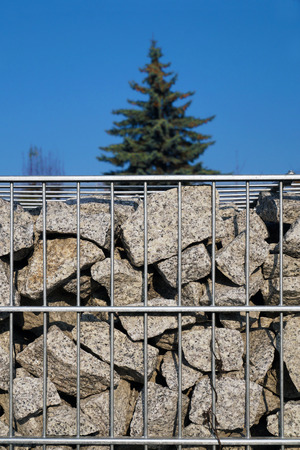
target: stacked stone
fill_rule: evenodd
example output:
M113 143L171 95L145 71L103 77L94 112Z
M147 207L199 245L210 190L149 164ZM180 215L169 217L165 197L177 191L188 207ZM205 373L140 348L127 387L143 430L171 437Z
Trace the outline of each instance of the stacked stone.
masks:
M48 203L46 212L47 260L46 292L48 305L70 307L70 311L57 311L48 313L47 343L47 436L75 436L77 432L76 417L77 391L77 339L80 334L80 436L108 437L110 432L110 349L111 321L108 312L80 313L80 330L77 330L77 313L71 310L77 303L77 206L75 201ZM85 306L111 306L144 305L146 291L148 306L178 306L178 189L170 190L149 195L147 202L147 280L144 269L144 203L138 199L114 201L114 289L111 293L111 201L105 197L82 198L80 205L80 305ZM276 193L261 194L256 208L250 210L248 265L249 283L245 276L247 232L246 213L233 206L220 206L217 195L215 217L215 242L212 241L212 209L211 186L182 187L181 256L181 304L187 306L209 306L213 299L212 272L212 245L216 244L214 301L217 306L244 306L249 292L249 305L275 305L280 302L279 199ZM146 366L148 382L148 436L155 438L176 436L178 431L178 313L149 313L147 321L147 361L144 365L144 314L124 312L114 314L114 436L142 437L144 430L144 371ZM216 403L215 427L212 429L212 314L202 312L182 314L182 436L187 437L229 437L245 435L246 357L246 318L243 312L216 314L215 341L216 384L214 388ZM250 364L249 382L250 400L250 427L253 436L279 435L279 371L280 334L279 317L274 306L274 313L249 312ZM43 431L43 314L28 311L14 314L14 351L13 408L15 433L24 436L41 436ZM24 211L18 204L14 212L14 305L35 306L43 304L43 210L38 215ZM285 313L284 318L284 420L286 437L298 437L300 427L300 315ZM300 297L300 197L283 195L283 305L298 305ZM9 315L3 312L0 316L0 436L8 435L9 411ZM10 204L0 199L0 306L10 305Z

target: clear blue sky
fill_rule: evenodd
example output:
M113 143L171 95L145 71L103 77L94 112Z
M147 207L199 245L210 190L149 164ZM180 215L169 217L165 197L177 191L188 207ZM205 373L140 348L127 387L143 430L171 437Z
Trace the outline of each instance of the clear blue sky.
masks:
M207 150L202 159L207 168L243 174L282 174L292 169L300 174L300 0L44 0L13 0L0 3L0 140L1 162L0 175L22 175L22 156L27 154L30 146L41 147L46 154L49 150L60 157L64 165L66 175L99 175L111 168L97 161L98 148L118 141L104 133L118 117L111 114L112 109L127 107L127 99L141 98L127 84L131 80L141 82L142 76L138 70L148 62L148 52L152 35L156 39L164 54L163 62L171 62L171 69L178 74L177 89L185 92L189 90L196 91L188 113L201 118L217 115L212 122L199 128L201 132L211 134L216 143Z

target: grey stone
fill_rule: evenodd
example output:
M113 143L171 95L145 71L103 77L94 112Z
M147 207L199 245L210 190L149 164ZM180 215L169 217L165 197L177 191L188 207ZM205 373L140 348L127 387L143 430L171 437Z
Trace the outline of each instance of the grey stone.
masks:
M246 312L241 312L219 313L219 317L220 321L225 328L240 330L240 331L244 329L246 326ZM253 311L249 313L249 322L250 328L254 327L257 323L260 315L260 311ZM249 304L252 306L254 306L253 302L250 301ZM245 296L245 291L244 294Z
M24 377L26 378L15 378L13 382L13 395L14 415L17 420L23 419L30 415L40 412L43 408L43 378ZM61 400L54 384L48 378L47 383L47 406L60 405Z
M133 413L137 397L137 391L131 389L130 383L122 379L114 392L114 435L117 437L126 435ZM109 435L110 415L110 394L108 390L99 394L93 395L81 401L81 410L91 421L99 426L99 430L98 435L106 437Z
M123 378L133 381L143 383L144 379L144 363L143 358L144 346L142 342L134 342L129 339L127 335L117 329L114 329L114 365L121 370ZM90 321L85 321L83 316L80 328L81 336L80 341L83 346L89 349L96 355L100 357L104 361L110 363L110 325L104 322L97 321L95 317ZM149 345L148 346L148 377L150 378L156 366L159 350ZM75 341L77 337L77 326L72 332Z
M178 315L175 313L165 314L167 313L148 313L148 339L163 333L165 330L170 329L177 328L178 324ZM132 340L136 341L144 339L144 315L136 313L119 313L119 317L123 326ZM170 299L157 298L148 301L148 306L156 307L157 306L177 306L177 301ZM195 316L182 316L182 325L195 323L196 319ZM143 306L143 302L130 305L133 306Z
M77 389L77 347L73 341L61 331L58 327L54 325L49 330L47 334L47 353L48 375L52 382L56 385L57 389L70 395L76 395ZM105 390L110 386L110 368L108 364L100 360L94 356L81 349L80 354L81 367L80 374L80 391L82 398ZM43 370L43 336L41 336L27 346L22 352L17 355L17 360L21 366L36 376L41 377ZM118 373L114 373L114 382L116 386L119 381Z
M94 290L96 290L96 283L93 282L92 278L88 275L84 275L80 276L80 299L85 300L89 298ZM72 279L62 286L63 290L66 292L77 296L77 278L72 278Z
M185 438L194 438L198 439L205 438L212 438L214 437L212 433L206 426L198 424L190 423L189 425L183 428L182 432L182 436ZM197 450L206 450L207 448L208 447L200 446L189 446L184 445L183 444L182 449Z
M128 260L122 259L122 260L114 259L114 305L125 305L142 301L143 293L143 277L142 272L132 267ZM92 278L106 288L108 295L110 296L111 266L111 258L107 258L104 260L98 262L92 266L91 270Z
M299 438L300 420L300 400L296 401L290 401L284 404L284 433L285 437ZM279 432L280 416L278 411L276 414L271 415L267 417L267 428L270 433L276 436L279 436Z
M205 277L210 273L211 267L211 262L210 257L203 243L186 249L182 252L181 269L181 281L183 285L189 282L198 280ZM178 269L178 258L177 255L160 262L156 265L158 270L165 280L171 287L175 288L177 287Z
M0 307L3 306L9 306L10 304L10 282L9 265L0 260ZM13 304L18 306L20 303L20 297L19 293L15 288L13 291ZM1 313L0 314L0 320L2 320L8 317L9 313L5 313L3 312Z
M300 210L299 212L299 216L295 222L293 223L291 227L284 236L283 243L283 251L289 255L293 257L298 258L300 257Z
M245 305L246 301L246 286L239 286L233 285L228 281L226 279L226 284L224 284L224 280L220 281L216 280L215 287L215 303L217 306L238 305ZM249 296L251 297L257 293L263 284L264 282L261 271L260 269L252 275L249 279ZM213 297L212 294L212 283L209 279L205 284L204 289L204 293L200 299L200 305L208 305L212 304Z
M189 330L183 331L182 336L182 346L185 358L190 365L204 372L211 371L211 340L212 328L210 327L196 326ZM226 371L238 370L242 367L243 363L242 357L244 348L242 337L239 331L220 328L215 328L215 352L216 360L220 360L220 366L219 370Z
M300 287L300 276L295 277L284 277L282 285L283 299L283 305L299 305ZM279 304L280 298L280 278L272 278L274 279L269 279L264 282L261 289L265 304L270 305L274 305Z
M168 352L164 355L161 369L162 374L165 378L168 386L171 390L178 390L178 381L179 371L178 360L178 356L176 352ZM195 384L203 374L187 364L183 361L182 366L182 391L184 391Z
M14 259L18 260L22 259L26 256L33 245L33 221L32 216L19 205L14 205L14 236L13 241L14 255ZM10 203L0 198L0 256L8 255L10 252Z
M299 350L300 346L300 316L296 316L286 321L284 329L283 338L283 355L284 361L290 377L298 392L300 392L300 354ZM280 351L280 334L277 335L276 344L277 350Z
M269 254L263 265L263 275L265 279L276 278L280 277L280 258L279 254ZM295 277L300 276L300 260L292 257L286 254L283 254L283 268L282 266L283 273L283 277Z
M253 381L262 382L267 372L270 368L272 364L274 359L275 345L275 335L272 331L264 329L258 329L254 330L251 330L250 335L250 380Z
M217 428L224 430L232 430L244 427L245 419L245 395L246 385L244 380L233 378L228 376L216 379L216 412ZM192 395L191 404L189 415L191 421L197 424L204 424L208 413L212 405L212 390L211 383L208 377L203 377L196 385ZM250 382L250 427L254 424L259 406L262 391L262 387L255 383Z
M275 412L280 408L280 396L275 395L270 391L267 389L263 389L258 409L255 423L259 423L260 419L265 415L268 415Z
M47 241L47 292L49 293L70 279L76 273L77 267L77 240L74 238L69 238L65 239L56 239ZM28 265L18 272L18 288L20 293L26 297L37 299L41 297L43 293L43 244L41 240L35 248L33 255L29 260ZM80 241L80 269L82 270L90 266L105 257L101 249L94 244L88 241Z
M246 241L246 236L245 232L242 232L229 244L225 247L217 252L216 259L216 264L219 270L234 283L238 285L245 285ZM253 235L250 234L249 241L249 274L251 275L257 268L263 264L269 253L269 246L259 234Z
M7 350L2 348L1 344L0 346L0 389L6 391L8 390L9 380L9 371L10 367L9 360L9 354Z
M147 224L148 236L148 263L151 264L170 257L177 254L178 232L178 193L177 189L171 189L161 193L149 195L147 204L148 218ZM194 243L199 243L210 237L212 233L211 214L211 186L187 186L182 188L182 249L183 249ZM137 210L122 226L122 237L125 248L132 262L136 266L141 266L144 262L144 208L142 203ZM224 234L223 222L217 210L216 219L217 238ZM218 193L215 201L218 206Z
M204 292L204 284L203 284L199 282L190 282L183 286L182 285L181 294L181 301L182 305L187 306L199 306L200 304L200 299L202 296Z
M177 416L178 402L178 392L169 389L154 383L149 382L148 385L148 436L153 438L162 437L172 437L176 432L178 420ZM139 437L143 435L143 411L144 407L143 396L143 390L139 395L131 423L130 436L135 437ZM183 394L182 397L182 420L184 420L189 401L188 397Z
M261 192L258 199L256 210L264 222L279 222L280 208L279 194L277 193ZM300 215L300 196L296 194L292 193L283 193L283 222L288 224L292 224Z

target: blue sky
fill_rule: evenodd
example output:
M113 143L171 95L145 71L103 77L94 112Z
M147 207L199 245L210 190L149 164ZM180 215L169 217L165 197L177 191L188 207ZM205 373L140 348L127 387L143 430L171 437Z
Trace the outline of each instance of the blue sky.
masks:
M163 62L171 62L171 69L178 74L177 89L185 92L191 90L196 92L187 114L202 118L217 115L212 122L198 129L205 134L211 134L216 143L207 150L201 159L207 168L242 174L282 174L291 169L300 174L300 0L80 0L14 0L0 3L0 127L1 175L22 175L22 161L32 145L42 148L44 153L51 151L62 161L66 175L100 175L112 168L96 160L100 152L98 148L118 141L105 133L118 118L110 113L114 109L127 107L127 99L142 98L128 86L131 80L140 82L143 78L138 69L148 62L148 52L152 35L156 39L164 54Z

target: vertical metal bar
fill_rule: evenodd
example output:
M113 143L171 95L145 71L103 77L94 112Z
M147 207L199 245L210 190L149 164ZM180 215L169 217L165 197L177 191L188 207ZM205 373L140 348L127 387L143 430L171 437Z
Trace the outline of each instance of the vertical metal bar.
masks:
M246 351L245 374L246 389L245 392L245 414L246 436L248 438L250 438L250 343L249 316L249 312L246 312ZM246 221L245 254L245 283L246 281L245 291L246 297L245 302L246 306L249 306L249 277L250 269L249 271L250 245L250 221L249 198L249 183L247 180L246 185ZM250 448L248 444L246 447L249 450Z
M10 312L9 315L9 437L12 437L14 435L13 424L13 375L14 369L13 346L13 312ZM13 282L14 262L14 184L10 182L10 306L14 306L14 286ZM12 450L13 446L11 445L8 447Z
M45 438L47 434L47 316L48 312L44 312L43 315L43 438ZM47 306L47 247L46 224L46 184L44 181L42 184L42 194L43 216L43 306ZM47 448L43 444L43 449Z
M144 412L144 425L144 438L148 438L148 314L144 312ZM147 306L148 302L148 295L147 291L148 285L148 221L147 198L147 181L144 184L144 305ZM148 445L144 445L144 449L147 450L148 449Z
M113 311L110 315L110 437L113 438L114 436L114 315ZM111 182L111 193L110 191L111 199L111 254L110 252L111 260L111 265L110 270L111 274L110 281L110 294L111 306L114 307L114 184L115 183ZM110 447L112 450L114 449L114 445L112 443Z
M77 312L77 395L76 404L77 436L79 439L80 435L80 334L81 322L80 324L81 314ZM77 182L77 242L77 302L77 306L80 306L80 182ZM80 445L77 445L77 450L80 450Z
M182 438L182 314L178 312L178 438ZM181 306L182 301L181 296L182 272L182 213L182 198L181 181L178 184L178 282L177 286L178 290L178 306ZM182 450L182 446L180 444L177 449Z
M215 343L216 339L215 333L216 321L215 313L213 311L212 316L211 341L211 367L212 401L212 413L211 420L212 430L215 435L216 433L216 404L217 400L216 391L216 366L215 355L216 347ZM214 181L212 184L212 209L211 213L212 221L212 306L215 306L215 285L216 267L215 263L216 251L216 191L216 184ZM211 446L214 450L216 449L216 445Z
M283 314L281 311L280 316L280 356L280 400L279 423L279 436L284 439L284 358L284 345L283 332L284 334L283 325ZM279 215L279 260L280 294L279 305L283 307L283 184L281 181L279 184L279 206L280 210ZM282 450L286 447L282 444L281 448Z

